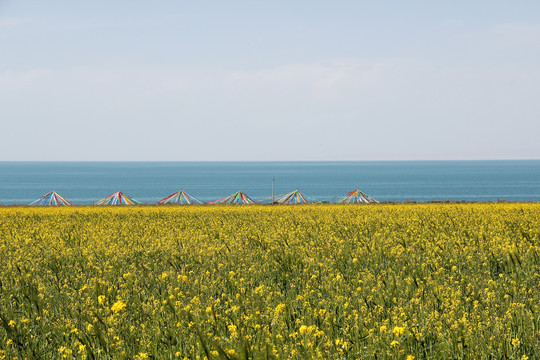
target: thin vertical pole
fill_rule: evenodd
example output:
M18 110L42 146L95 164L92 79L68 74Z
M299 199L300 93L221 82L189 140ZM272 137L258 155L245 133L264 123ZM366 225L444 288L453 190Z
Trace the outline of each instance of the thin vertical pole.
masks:
M273 176L272 183L272 205L274 202L274 187L275 179Z

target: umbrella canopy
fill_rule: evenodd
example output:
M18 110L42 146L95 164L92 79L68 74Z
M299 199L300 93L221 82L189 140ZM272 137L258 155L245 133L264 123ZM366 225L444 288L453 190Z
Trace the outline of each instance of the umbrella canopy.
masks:
M356 190L353 191L349 193L344 197L339 200L338 199L338 203L378 203L378 201L356 189Z
M141 202L136 200L125 194L119 191L110 195L105 198L100 200L93 205L128 205L141 204Z
M242 192L240 191L239 191L227 197L213 201L207 203L209 204L253 204L255 203L252 199Z
M182 190L180 190L159 201L158 204L195 204L195 203L199 204L203 203L201 201L188 194Z
M74 205L74 204L60 195L54 191L52 191L37 199L29 204L32 205L46 205L57 206L70 205Z
M311 200L306 197L298 190L295 190L291 192L280 196L279 195L275 202L282 204L307 204L312 202Z

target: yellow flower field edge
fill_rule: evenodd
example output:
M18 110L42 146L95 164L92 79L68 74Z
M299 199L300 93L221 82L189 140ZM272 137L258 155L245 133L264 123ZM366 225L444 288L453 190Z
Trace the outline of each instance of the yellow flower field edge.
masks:
M540 353L540 204L507 204L321 205L300 206L146 207L0 208L0 359L205 359L410 359L489 358L532 359Z

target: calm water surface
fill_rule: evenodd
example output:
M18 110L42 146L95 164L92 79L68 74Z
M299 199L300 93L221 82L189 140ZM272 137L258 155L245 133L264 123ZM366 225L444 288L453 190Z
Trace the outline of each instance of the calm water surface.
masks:
M310 198L322 201L335 201L337 196L341 196L357 188L380 201L421 201L444 200L487 201L507 200L512 201L540 201L540 160L519 160L515 161L400 161L370 162L0 162L0 204L26 204L54 189L68 199L78 204L90 204L116 191L121 191L142 202L153 203L178 190L182 189L205 202L224 197L241 189L256 201L271 196L272 177L275 177L275 194L285 193L297 188Z

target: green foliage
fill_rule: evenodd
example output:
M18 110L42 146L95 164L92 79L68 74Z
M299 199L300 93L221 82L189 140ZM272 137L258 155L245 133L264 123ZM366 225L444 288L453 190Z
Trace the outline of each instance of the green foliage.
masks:
M45 208L4 208L0 210L0 358L154 359L308 359L372 359L525 358L540 354L540 204L413 204L409 205L330 205L222 207L189 206L100 208L94 207Z

